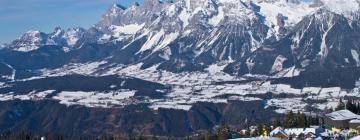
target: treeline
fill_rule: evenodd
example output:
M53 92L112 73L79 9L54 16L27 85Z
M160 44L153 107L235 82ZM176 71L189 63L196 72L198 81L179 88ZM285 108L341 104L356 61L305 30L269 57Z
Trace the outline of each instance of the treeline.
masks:
M321 119L318 115L312 116L308 116L303 113L298 112L296 113L292 112L294 111L290 111L289 113L285 115L282 119L278 118L275 118L273 121L273 126L277 127L280 126L287 128L304 128L309 127L313 125L317 125L316 126L320 124Z
M223 126L218 129L214 131L209 131L192 135L190 136L180 138L178 137L155 136L148 135L146 136L137 134L117 135L113 135L91 136L82 136L81 134L77 135L69 135L49 134L43 134L43 135L26 132L25 131L19 132L7 131L0 134L0 140L194 140L192 139L201 140L226 140L233 137L235 133L233 133L234 131L228 127Z
M344 102L344 101L341 97L339 101L339 102L336 108L335 107L335 111L346 109L356 114L360 114L360 102L358 100L348 99Z
M52 134L49 133L45 134L37 134L26 131L22 131L20 132L8 130L0 134L0 140L122 140L129 139L134 140L139 138L142 139L140 137L136 137L133 135L118 136L108 135L94 136L84 135L78 134L80 135L72 135Z
M269 134L271 130L271 128L267 125L261 124L261 125L249 127L250 128L240 130L240 129L233 127L227 126L229 125L224 125L219 127L214 130L210 130L204 133L200 133L196 135L190 136L184 139L189 140L193 140L191 139L200 140L225 140L229 139L242 138L257 137L265 134Z
M66 136L68 135L63 135L47 134L41 135L23 132L9 131L0 134L0 140L41 140L42 136L46 140L174 140L190 140L194 139L199 140L224 140L234 138L244 138L262 136L268 136L272 130L279 126L287 128L303 128L308 127L312 125L320 125L320 118L317 116L307 116L304 114L299 112L295 113L291 111L287 114L281 117L275 118L271 121L267 123L259 124L256 126L249 126L246 128L241 128L231 127L227 125L223 125L211 130L199 132L189 136L181 138L175 137L161 137L148 135L146 136L137 134L117 135L88 136L74 135Z
M269 136L271 131L277 127L282 126L280 127L289 128L307 128L311 126L319 126L322 121L322 118L317 115L310 116L300 112L295 113L291 110L289 113L281 117L278 117L273 119L268 123L259 124L256 126L250 126L245 129L240 130L238 129L227 126L223 126L217 129L217 131L213 132L207 133L205 137L202 137L199 139L204 140L219 140L237 138L245 138L263 136Z

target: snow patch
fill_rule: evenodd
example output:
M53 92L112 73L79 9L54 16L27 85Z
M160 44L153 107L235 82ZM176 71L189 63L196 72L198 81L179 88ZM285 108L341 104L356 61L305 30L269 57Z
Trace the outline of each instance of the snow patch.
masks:
M152 32L148 35L148 39L144 44L139 51L139 52L143 52L150 49L157 44L158 44L161 39L164 35L165 34L164 30L159 30L161 31L154 33L156 32Z
M129 104L132 101L128 101L125 99L128 99L134 96L136 91L124 90L118 90L120 91L102 92L93 92L73 91L62 91L52 98L56 100L59 100L61 104L64 104L69 106L74 105L80 105L90 107L101 107L106 108L110 107L121 106Z
M162 30L161 30L153 35L153 33L150 33L149 38L141 48L138 53L143 52L147 50L152 50L152 52L155 52L163 48L164 48L176 39L179 35L179 33L178 32L174 32L167 34L165 32L163 28Z
M214 64L209 66L206 70L211 74L221 73L227 65L227 63L217 63L219 64Z
M7 66L8 68L12 69L12 74L8 77L3 77L9 79L13 81L15 81L16 71L16 69L15 69L10 65L6 63L3 62L3 64Z
M38 91L33 91L27 94L21 95L15 95L11 93L4 94L0 94L0 101L17 100L15 99L24 100L41 100L45 98L46 96L55 92L55 90L46 90L48 91L36 92Z
M135 34L142 29L145 25L145 23L141 24L132 24L120 26L111 25L110 28L111 30L112 28L115 37L119 37L123 34Z
M183 28L187 27L189 24L189 20L191 16L192 15L185 10L182 10L180 14L179 13L179 18L182 22L183 24Z
M291 3L284 0L280 0L269 2L262 2L262 0L258 0L256 4L260 6L261 7L259 13L265 17L266 23L269 27L278 26L277 22L277 16L280 14L286 17L285 24L285 26L292 26L296 24L302 20L305 16L316 11L319 7L310 7L311 3L302 1L299 3ZM277 30L272 32L277 33Z
M279 108L275 110L278 113L284 114L289 112L291 111L296 112L301 111L305 111L304 109L307 104L302 101L302 98L285 98L281 99L271 99L267 101L267 106L264 108L270 107L268 106L273 106Z
M224 18L224 14L223 7L219 7L218 10L218 14L210 19L209 19L208 23L209 21L209 24L213 26L217 26Z
M345 16L350 16L355 12L359 10L359 4L358 0L322 0L322 1L327 9L336 13L341 14Z
M360 59L359 61L360 57L356 50L351 50L351 53L354 60L356 61L358 67L359 65L360 67Z
M282 69L283 71L283 64L287 59L287 58L281 55L280 55L277 57L276 58L270 72L272 73L281 71Z

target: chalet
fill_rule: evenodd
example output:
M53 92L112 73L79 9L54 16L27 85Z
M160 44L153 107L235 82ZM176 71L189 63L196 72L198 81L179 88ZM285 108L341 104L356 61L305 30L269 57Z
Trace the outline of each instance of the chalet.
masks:
M350 126L350 121L359 118L359 115L357 115L348 110L339 110L325 115L324 119L324 123L326 127L326 128L335 130L348 129Z
M350 139L351 140L360 140L360 136L356 136Z
M350 129L353 133L360 134L360 119L353 119L355 120L351 120L349 123L349 127Z
M309 138L316 138L316 129L314 128L288 128L290 129L285 129L285 132L290 135L294 138L302 138L300 139Z
M286 133L282 127L278 127L276 128L270 132L270 136L282 139L288 139L289 137L288 133L287 135Z
M281 127L277 127L272 131L270 132L270 136L282 139L297 138L303 139L308 138L312 139L316 138L319 131L316 129L320 129L315 127L311 128L287 128L285 129Z

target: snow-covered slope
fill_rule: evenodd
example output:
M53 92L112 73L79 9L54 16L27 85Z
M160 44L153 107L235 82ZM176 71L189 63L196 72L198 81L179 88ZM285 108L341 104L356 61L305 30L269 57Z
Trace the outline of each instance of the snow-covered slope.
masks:
M118 63L126 65L143 64L140 68L145 69L155 66L159 69L176 72L204 70L215 64L226 62L223 70L228 73L237 75L252 74L275 75L299 75L301 71L339 67L356 67L360 65L359 55L360 51L359 47L360 42L354 39L359 37L359 2L355 0L255 0L251 1L245 0L180 0L173 2L154 0L145 0L141 6L137 3L127 7L116 4L112 5L99 22L89 29L74 28L66 30L58 28L52 33L47 34L37 31L28 32L8 46L11 50L26 52L37 50L44 46L54 46L63 47L63 53L82 50L88 53L70 53L73 56L65 57L67 61L61 59L62 63L74 62L99 61L103 59L111 63ZM46 68L46 63L41 66ZM294 74L288 74L290 70Z
M45 45L49 44L50 45L55 43L47 40L47 35L44 33L39 32L41 31L29 31L26 33L18 39L13 42L12 44L14 45L13 49L18 51L22 51L27 52L25 51L30 51L38 49L40 45Z
M53 32L48 34L38 31L29 31L27 32L19 38L15 40L9 45L7 46L14 50L23 52L27 52L39 49L40 47L47 46L52 46L56 45L61 46L74 46L80 38L82 38L85 32L86 32L85 29L79 28L71 28L65 31L60 28L56 28Z
M134 35L142 29L142 36L152 34L157 34L153 31L160 32L162 28L168 34L179 32L184 33L176 37L188 36L193 33L198 35L200 31L208 30L213 30L213 28L235 24L245 25L260 22L268 27L269 30L266 29L267 37L275 36L277 37L281 34L285 34L285 29L293 27L307 15L309 15L320 9L325 9L350 18L353 15L359 10L359 2L356 0L269 0L255 0L251 1L245 0L180 0L173 3L169 2L154 0L147 0L141 5L136 3L128 8L115 3L104 15L102 20L95 27L104 33L103 39L108 39L112 36L115 38L122 38L122 36ZM18 40L26 40L26 38L32 38L26 43L20 43L15 45L22 46L23 51L36 49L39 45L58 44L58 40L49 40L39 36L40 32L30 31ZM54 31L53 36L57 33L63 34L66 39L67 45L74 45L81 36L82 31L79 29L70 29L64 33Z
M136 130L135 126L127 124L128 120L145 129L137 132L160 132L160 135L168 134L167 130L182 130L192 132L197 129L216 126L220 120L232 120L239 117L234 124L241 120L252 118L257 121L268 120L269 114L285 113L289 111L318 112L336 107L339 99L345 97L356 99L360 97L360 21L359 2L355 0L177 0L173 2L154 0L146 0L141 5L136 3L128 7L117 4L112 5L99 22L89 29L75 28L66 29L56 28L51 34L38 31L29 31L18 39L0 49L0 100L8 110L11 117L13 109L24 107L28 110L33 110L33 114L48 114L54 116L54 126L58 126L59 119L62 125L64 120L49 110L61 104L61 110L69 115L66 120L74 120L74 116L69 109L83 116L88 119L89 111L95 111L108 110L109 117L91 117L99 124L92 130L104 130L97 126L114 126L117 133L121 130ZM18 118L25 118L31 121L44 119L35 115L28 116L21 110ZM195 124L185 123L183 129L177 129L176 124L166 122L191 122ZM12 117L1 122L15 122L14 126L24 123L31 124L24 121L13 121ZM33 102L39 106L34 109L27 104ZM151 130L145 126L156 126L156 131ZM86 113L78 113L81 108L86 109ZM113 117L122 119L113 122ZM150 121L152 124L145 124L144 120ZM150 119L137 119L146 116ZM158 117L153 115L165 116L165 118ZM73 106L77 107L66 107L62 105ZM48 127L48 123L42 123Z
M349 17L353 15L355 13L353 12L358 12L360 7L359 8L360 4L358 0L345 0L347 1L341 0L322 0L323 4L324 4L324 8L325 8L333 12L344 15L344 16Z

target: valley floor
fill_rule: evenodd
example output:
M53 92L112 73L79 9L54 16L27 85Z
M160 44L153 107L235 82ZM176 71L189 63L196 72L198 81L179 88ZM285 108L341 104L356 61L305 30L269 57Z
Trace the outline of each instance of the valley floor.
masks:
M74 74L96 76L119 75L123 77L133 77L165 85L170 87L170 91L158 90L165 95L160 98L153 98L145 95L141 101L134 98L136 90L110 90L113 88L120 87L126 83L112 83L109 91L62 91L49 97L52 99L59 100L61 104L72 105L82 105L90 107L114 107L114 105L124 106L124 105L144 103L149 104L149 108L156 110L160 108L167 108L185 110L189 110L196 102L226 103L229 101L262 101L265 108L274 108L277 113L285 113L291 111L315 111L335 108L339 99L346 96L356 98L360 97L358 83L354 89L343 89L340 87L313 87L295 88L288 84L273 84L271 79L276 78L276 76L247 75L243 77L232 76L222 72L227 63L225 62L210 66L206 71L200 72L192 72L174 73L161 70L156 70L156 66L146 69L140 69L142 63L130 66L125 66L114 64L109 65L107 62L95 62L86 64L76 64L68 65L58 69L43 69L40 76L24 79L27 81L49 77L56 77ZM24 93L21 95L15 95L10 92L1 95L0 100L23 99L21 100L37 99L41 99L55 92L54 90L47 90L47 91ZM294 73L294 70L290 69L282 73L290 77L295 75L289 75L289 73Z
M340 98L359 98L359 81L354 89L344 89L340 87L313 87L295 88L289 84L283 83L276 83L272 81L278 76L247 75L240 77L230 75L222 72L227 63L225 62L213 65L204 71L175 73L156 69L156 66L146 69L141 69L141 64L126 66L115 64L110 64L104 61L91 63L67 65L57 69L40 69L37 76L13 81L0 84L0 106L3 110L0 115L0 129L4 130L18 128L24 129L36 127L35 132L47 132L97 134L101 133L105 129L112 133L133 133L150 135L154 134L162 136L181 136L188 135L200 130L208 130L219 124L235 124L241 127L246 126L244 122L249 121L254 125L271 121L275 117L288 113L289 111L313 114L321 114L325 110L335 108ZM282 74L288 77L296 76L295 69L289 69ZM66 128L75 128L70 131ZM35 125L31 120L36 120Z

